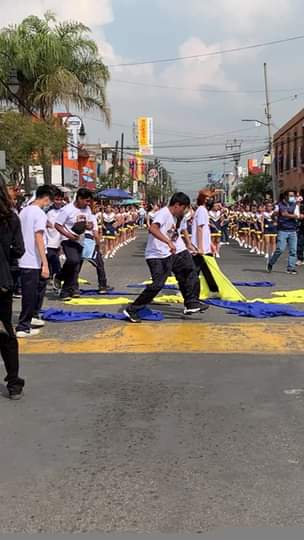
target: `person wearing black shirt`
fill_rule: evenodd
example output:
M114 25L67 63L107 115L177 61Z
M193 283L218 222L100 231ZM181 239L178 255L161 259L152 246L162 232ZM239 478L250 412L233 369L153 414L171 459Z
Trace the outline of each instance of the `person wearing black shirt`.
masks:
M18 399L22 396L24 384L24 380L19 377L19 361L18 342L12 324L12 310L14 283L11 271L11 264L14 259L19 259L23 255L25 251L19 218L13 210L13 205L3 180L0 177L0 352L4 362L7 374L5 379L10 399Z

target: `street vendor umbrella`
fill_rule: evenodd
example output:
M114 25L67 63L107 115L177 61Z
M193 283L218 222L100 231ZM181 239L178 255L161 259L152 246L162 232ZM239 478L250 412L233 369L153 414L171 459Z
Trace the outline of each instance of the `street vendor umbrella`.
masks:
M123 190L116 188L110 188L96 193L97 197L103 198L106 199L132 199L132 195L129 193Z

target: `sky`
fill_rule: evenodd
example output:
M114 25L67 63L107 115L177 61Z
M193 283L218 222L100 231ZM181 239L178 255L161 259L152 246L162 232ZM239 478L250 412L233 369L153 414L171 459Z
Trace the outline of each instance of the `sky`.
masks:
M112 113L112 124L109 130L96 111L84 115L88 141L113 144L123 130L126 145L133 146L132 125L137 116L152 116L154 120L155 155L162 158L183 157L199 157L212 154L225 154L225 143L234 138L242 141L242 149L251 153L251 158L259 157L262 152L255 152L266 146L267 130L262 126L258 127L253 123L243 123L241 119L250 118L265 121L265 102L263 72L264 61L268 66L274 131L304 106L304 86L302 62L304 39L274 46L174 62L133 66L116 66L119 64L203 54L296 36L303 33L304 4L301 0L190 0L72 0L1 0L0 26L17 23L29 14L41 15L47 10L53 10L60 20L72 19L82 21L90 27L106 64L110 66L111 82L108 87L108 98ZM193 194L205 183L208 171L216 176L232 170L232 162L221 159L216 162L178 163L163 161L173 174L176 187Z

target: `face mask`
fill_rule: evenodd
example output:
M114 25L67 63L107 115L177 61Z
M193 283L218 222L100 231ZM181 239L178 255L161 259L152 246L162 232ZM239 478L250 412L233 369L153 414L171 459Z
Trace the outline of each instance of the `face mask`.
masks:
M293 203L296 202L296 198L294 196L290 196L288 200L291 205Z

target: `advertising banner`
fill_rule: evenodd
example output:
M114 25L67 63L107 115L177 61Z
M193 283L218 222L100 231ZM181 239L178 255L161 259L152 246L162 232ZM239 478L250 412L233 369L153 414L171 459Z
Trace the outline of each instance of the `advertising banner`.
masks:
M137 120L137 139L139 151L143 156L153 156L153 119L150 117L138 117Z

